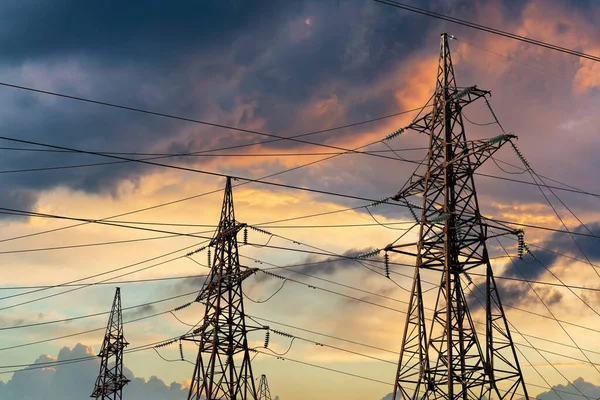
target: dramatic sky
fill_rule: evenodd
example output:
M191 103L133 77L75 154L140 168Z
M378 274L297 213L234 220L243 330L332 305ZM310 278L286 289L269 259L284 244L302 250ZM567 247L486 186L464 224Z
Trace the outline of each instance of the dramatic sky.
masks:
M0 82L18 85L287 137L387 116L423 106L433 93L441 32L457 36L450 44L458 84L492 90L491 105L506 131L518 135L518 147L533 168L549 184L599 193L600 64L587 60L476 31L365 0L245 1L241 0L100 2L9 0L0 3ZM203 307L197 303L173 315L167 312L194 299L202 284L201 278L115 283L206 274L206 251L185 259L186 252L201 245L202 239L172 234L191 233L210 237L219 218L224 178L215 176L0 140L0 270L0 399L81 399L91 394L99 364L97 360L59 366L42 364L84 357L98 353L116 285L121 287L125 322L125 335L132 349L183 335L202 317ZM349 153L319 162L340 150L286 140L239 147L273 138L0 86L0 136L96 152L193 155L157 159L159 163L256 179L302 166L266 180L374 200L395 194L412 173L415 165L396 159L422 160L427 139L409 132L387 142L396 155L380 143L365 148L387 157ZM396 257L408 266L392 266L396 285L382 276L377 262L368 269L355 262L326 262L278 272L294 280L284 282L260 273L244 281L246 311L260 323L299 337L295 340L272 334L269 348L287 360L259 353L252 363L255 376L268 375L272 394L284 400L317 399L340 400L389 399L397 363L414 259ZM538 260L528 257L515 264L502 257L492 262L497 276L579 286L571 291L564 287L499 279L530 394L546 399L600 398L600 272L598 239L577 239L562 233L525 228L525 239ZM275 232L268 245L282 248L241 246L241 264L266 268L327 260L327 256L304 253L350 254L380 248L397 239L412 218L403 207L363 208L284 222L275 221L367 205L367 201L253 183L233 188L237 220ZM596 0L414 0L411 4L600 56L600 7ZM479 175L476 180L482 214L504 220L600 235L599 197L556 190L541 192L538 187ZM126 353L127 374L134 381L125 388L126 399L184 399L194 366L180 360L178 344L161 349ZM357 126L317 133L301 140L352 150L377 141L409 123L415 112ZM467 136L472 139L497 136L501 132L492 117L483 100L465 109ZM478 171L484 174L532 182L508 145ZM14 216L12 209L95 220L115 216L116 223L163 231L140 230L46 218ZM271 236L250 230L249 243L265 244ZM251 347L263 346L263 331L249 335ZM475 323L483 321L479 303L471 297ZM183 345L185 360L195 360L195 346ZM497 242L489 242L492 257L505 255ZM514 256L517 242L504 238L502 243ZM98 285L47 287L72 282ZM417 231L411 231L401 242L415 241ZM440 279L434 274L423 275L429 283ZM473 274L474 288L479 288L481 277ZM425 299L433 308L434 290Z

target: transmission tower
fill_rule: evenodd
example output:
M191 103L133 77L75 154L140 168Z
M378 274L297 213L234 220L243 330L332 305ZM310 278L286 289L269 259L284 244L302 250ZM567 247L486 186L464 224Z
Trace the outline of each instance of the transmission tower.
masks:
M426 169L419 167L393 199L414 209L421 208L419 239L416 245L416 253L409 251L411 244L387 246L386 250L416 257L416 266L393 395L393 399L511 399L528 396L513 342L494 278L486 245L487 238L521 233L501 224L482 222L473 176L474 171L515 135L504 134L488 140L466 140L462 112L464 107L489 93L475 87L457 88L448 42L448 35L442 34L441 46L435 93L432 99L432 111L417 119L407 128L429 136L429 153ZM471 281L467 271L477 267L485 269L485 304L486 324L484 345L476 332L465 290ZM420 277L423 270L437 271L441 277L437 298L428 332ZM421 206L416 206L407 199L413 196L420 196ZM463 284L462 277L469 283Z
M100 369L93 393L90 397L98 399L103 399L118 400L122 399L122 389L130 381L123 374L123 351L128 344L125 340L123 332L123 323L122 318L120 288L117 288L114 299L102 347L98 355L101 358Z
M235 220L231 181L228 176L220 221L216 235L208 247L214 249L211 271L196 301L205 304L205 314L200 326L184 339L194 341L199 345L199 349L191 385L187 399L201 400L199 399L214 400L218 399L235 400L258 399L252 371L246 332L264 327L255 328L246 326L242 290L242 280L255 273L256 269L242 269L239 262L237 233L247 226Z
M260 381L258 391L258 400L272 400L272 398L270 392L266 375L263 374Z

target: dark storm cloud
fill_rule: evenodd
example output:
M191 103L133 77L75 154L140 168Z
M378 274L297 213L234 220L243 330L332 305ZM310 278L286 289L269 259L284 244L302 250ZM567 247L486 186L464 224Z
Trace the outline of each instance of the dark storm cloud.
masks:
M244 127L256 119L264 120L264 130L286 135L305 129L331 124L329 119L299 126L295 112L319 94L319 89L333 82L340 104L348 108L347 114L338 116L339 123L381 114L392 107L392 89L378 98L353 99L345 83L369 84L417 47L422 37L408 41L397 40L404 31L424 25L411 18L398 25L399 16L376 4L304 1L286 5L269 2L213 1L206 3L188 2L175 7L166 7L161 2L89 3L64 0L57 3L4 2L0 11L5 16L0 41L4 49L0 64L6 78L16 83L176 114ZM5 88L0 91L0 99L7 105L1 117L0 127L7 136L89 150L152 151L161 142L162 151L186 152L239 144L263 138L189 124L62 99L55 99ZM119 163L112 165L19 174L15 173L0 175L1 205L34 208L39 192L61 187L89 192L115 195L120 182L129 181L136 184L142 176L157 169L150 166L131 163ZM4 171L112 161L99 157L73 154L5 151L0 165ZM239 106L251 106L252 110L233 117ZM185 139L175 138L183 127L192 133ZM279 141L273 147L296 147L297 143ZM329 136L323 135L318 140L327 140ZM178 163L191 160L179 158Z
M342 254L343 257L350 257L348 258L339 258L333 257L324 259L314 256L308 256L298 263L291 264L286 266L299 273L314 275L331 275L341 271L347 271L351 269L364 268L360 263L352 259L348 259L370 251L374 249L369 248L369 249L360 250L352 249ZM271 278L267 274L255 274L256 280L260 282ZM274 273L278 273L275 269Z
M445 24L373 2L348 1L342 2L301 1L288 3L230 1L186 2L167 8L162 2L89 3L64 0L50 4L10 1L0 6L6 21L0 40L4 49L0 64L5 76L18 83L60 91L230 125L253 128L285 136L379 116L398 111L394 82L384 86L376 84L426 45L436 54L436 32L429 34L430 28L445 29ZM0 90L0 100L9 106L0 115L0 126L6 135L91 150L187 152L260 141L266 138L83 104L28 94L5 88ZM137 182L156 167L127 163L113 165L0 176L0 204L20 204L22 208L33 208L41 191L62 187L93 193L116 195L121 181ZM365 179L365 170L386 170L391 164L380 161L354 158L347 171L332 170L328 173L347 176L329 184L304 170L283 179L311 187L380 198L395 193L403 178L389 173ZM0 165L4 170L109 161L98 157L55 153L4 153ZM477 10L467 2L426 1L420 5L444 12L470 14ZM308 118L302 112L309 104L333 98L336 105L321 116ZM339 140L341 132L332 132L309 138L318 142ZM288 141L270 143L269 148L295 148L303 145ZM519 13L523 2L508 2L505 7L511 15ZM364 133L368 126L343 131L344 138ZM228 172L236 170L224 161L217 169ZM164 162L188 163L193 158L180 158ZM253 175L246 168L239 175ZM368 93L371 87L378 87L376 93ZM410 171L410 165L395 168Z
M127 318L125 319L131 319L146 316L152 314L156 312L156 308L155 306L150 304L146 304L146 305L141 306L134 309L124 311L123 313Z
M515 258L505 265L503 276L520 279L535 280L540 280L546 272L558 263L569 263L573 261L559 255L563 254L586 262L585 256L593 263L600 261L600 238L588 237L574 235L574 239L565 233L555 232L538 245L545 250L530 246L535 258L528 254L524 255L522 260ZM539 301L526 282L505 281L497 279L502 302L510 306L522 303ZM535 288L546 304L550 305L558 303L562 298L562 293L554 289L542 288ZM571 231L583 234L600 236L600 222L591 222L577 227ZM485 293L485 283L477 285L472 292L473 296L480 297ZM477 306L476 299L470 298L470 304ZM594 268L588 265L583 268Z
M127 58L144 59L154 62L167 61L169 56L194 49L226 45L256 24L271 26L282 14L296 11L292 4L281 4L264 1L247 2L239 0L184 1L168 6L163 2L154 0L142 2L121 2L112 0L94 3L71 0L61 0L49 3L44 2L15 0L3 2L0 8L4 21L0 43L4 50L3 61L15 62L38 58L52 58L81 53L96 53Z

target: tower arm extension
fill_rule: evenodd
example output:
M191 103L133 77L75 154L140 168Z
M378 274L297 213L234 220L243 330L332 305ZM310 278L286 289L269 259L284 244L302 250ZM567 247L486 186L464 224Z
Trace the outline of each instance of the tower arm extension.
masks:
M227 279L232 281L238 284L250 276L256 273L259 269L257 268L243 267L247 269L238 273L226 275L223 276L222 279ZM212 285L217 283L211 282L203 287L202 291L200 292L195 301L202 303L207 299L210 293L210 289Z
M210 246L215 246L219 241L226 240L227 238L237 234L238 232L247 226L247 224L234 221L234 225L226 229L222 230L220 230L217 234L211 241L209 245Z
M470 157L468 169L464 170L464 173L470 174L478 168L507 142L517 136L510 134L502 134L487 140L480 140L468 142L466 146L462 148L462 151L456 153L455 157L447 163L442 163L437 166L430 168L430 175L434 175L444 168L448 165L458 163L465 159ZM414 172L408 182L392 199L397 201L410 196L423 193L425 190L425 185L427 177ZM461 177L458 170L457 172L457 178Z
M489 94L492 92L479 89L475 86L473 86L456 91L449 101L456 103L457 108L461 109L480 98ZM436 121L432 120L437 110L434 109L433 111L417 119L404 129L410 129L424 134L429 135L435 125L441 122L438 118Z

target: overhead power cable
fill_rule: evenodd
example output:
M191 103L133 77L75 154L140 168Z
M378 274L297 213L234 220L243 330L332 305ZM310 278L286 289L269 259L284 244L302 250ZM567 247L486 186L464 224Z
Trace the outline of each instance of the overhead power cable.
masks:
M62 319L37 322L34 323L5 326L0 327L0 331L4 331L28 328L49 325L60 323L68 322L100 316L110 314L109 310L100 312L76 316ZM149 306L189 296L198 293L198 289L194 291L156 300L122 308L123 311L133 310L142 307Z
M460 25L504 37L563 53L587 59L593 61L600 62L600 57L593 55L570 49L553 44L530 38L494 28L460 19L414 6L412 6L393 0L374 0L377 2L405 10L454 23Z
M119 109L171 119L199 124L216 128L246 133L273 138L277 141L284 140L338 150L347 151L349 150L338 147L299 139L301 137L348 128L402 115L412 112L421 110L425 107L420 107L372 119L307 133L287 137L254 130L236 127L195 119L149 110L90 99L78 96L73 96L55 92L37 89L5 82L0 82L1 86L47 95ZM85 154L96 155L103 155L107 157L133 162L142 162L142 160L130 159L118 155L92 151L86 151L76 150L60 146L50 146L38 143L27 141L16 141L25 144L48 147L58 150L63 150ZM355 153L361 153L357 151L351 151Z
M76 283L115 272L130 268L178 253L201 245L203 243L188 246L157 256L147 259L143 261L137 262L121 267L89 276L62 283L64 284L71 284ZM7 306L1 307L0 311L32 303L83 289L98 284L98 282L91 282L81 286L72 288L64 291L25 301ZM105 282L145 270L147 270L185 257L185 255L180 255L166 260L112 277L104 279L99 282ZM58 284L46 288L36 289L26 292L1 297L0 300L5 300L7 299L39 292L52 288L58 288L62 286L62 284Z
M488 53L501 57L512 62L532 69L542 73L551 75L559 78L574 84L581 87L594 90L598 90L598 88L593 86L582 84L566 76L553 73L549 71L533 65L520 61L518 59L485 48L481 46L470 43L462 39L455 38L453 39L464 43L469 46Z
M272 152L258 153L221 153L213 154L213 152L222 151L218 148L213 150L206 150L189 153L155 153L133 152L97 151L104 154L146 157L148 156L155 157L236 157L278 157L317 156L341 154L338 152L284 152L276 153ZM6 147L0 147L0 150L11 151L36 152L63 153L71 154L73 151L65 150L45 149ZM403 148L383 150L372 150L363 152L366 154L371 153L375 154L380 153L405 152L423 150L427 150L427 147L413 147L411 148ZM252 143L247 146L258 144L259 143ZM418 109L408 111L406 112L417 111Z

